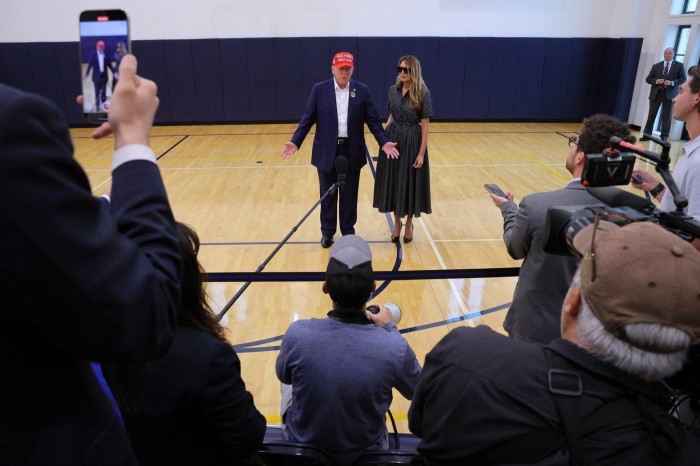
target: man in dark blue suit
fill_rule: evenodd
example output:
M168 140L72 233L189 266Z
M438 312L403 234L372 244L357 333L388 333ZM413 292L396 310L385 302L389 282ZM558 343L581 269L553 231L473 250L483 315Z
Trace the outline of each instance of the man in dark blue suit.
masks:
M672 116L672 102L678 93L680 85L686 81L687 77L683 64L674 60L675 52L673 48L667 48L664 52L664 60L653 65L649 74L646 79L647 83L651 84L649 96L650 106L647 121L642 133L651 135L653 131L653 125L660 106L662 111L661 116L661 139L666 140L669 135ZM641 142L649 139L645 137L641 137Z
M155 84L136 75L136 59L128 54L121 63L122 79L113 98L109 121L95 131L94 138L114 133L111 204L108 210L92 194L87 176L73 156L73 149L64 115L47 99L0 84L0 263L0 375L0 465L136 465L129 441L111 405L92 371L89 361L143 361L163 355L172 343L180 297L181 263L174 221L153 151L148 146L152 122L158 105Z
M91 54L85 74L83 78L85 81L92 70L92 77L95 93L95 105L97 110L101 110L101 105L107 100L106 91L109 77L107 69L113 73L113 79L115 79L115 69L110 59L104 52L104 41L100 40L96 44L96 50Z
M348 159L348 170L345 184L339 196L337 191L332 195L327 196L321 204L321 227L322 235L321 244L325 249L331 246L338 222L338 196L340 200L340 229L342 235L355 234L354 226L357 219L357 203L360 173L361 168L367 163L366 154L367 150L364 137L364 123L368 126L383 151L390 157L395 158L399 156L395 143L389 142L370 96L367 86L360 82L350 79L354 69L354 56L347 52L340 52L334 56L331 69L334 78L314 85L303 116L290 142L286 142L281 158L289 158L298 150L312 126L316 123L316 132L313 143L311 164L317 167L321 196L337 181L338 175L335 169L335 160L338 155L345 155Z

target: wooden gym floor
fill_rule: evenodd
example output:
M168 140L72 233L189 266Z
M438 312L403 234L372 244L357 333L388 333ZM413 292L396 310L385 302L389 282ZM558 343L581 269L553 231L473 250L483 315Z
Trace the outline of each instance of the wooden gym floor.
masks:
M571 178L564 165L569 149L566 138L579 130L579 123L431 123L429 145L433 213L416 219L413 242L398 249L390 240L390 219L372 208L374 159L362 170L356 232L371 244L375 271L441 270L519 267L520 262L509 258L502 241L502 217L482 186L490 182L516 194L516 202L528 193L561 188ZM199 256L206 272L254 272L319 199L316 169L310 165L311 132L299 152L291 159L281 160L282 143L290 139L296 124L269 124L265 125L167 126L154 128L151 140L176 218L196 228L203 244ZM273 370L280 338L293 320L324 316L331 307L330 299L321 292L321 282L254 282L231 307L224 319L230 342L239 347L243 379L269 423L279 423L279 383ZM413 330L405 335L421 363L429 350L454 327L461 325L487 325L500 332L516 281L515 277L391 281L374 301L398 303L404 313L399 328ZM317 208L265 267L265 272L325 272L329 251L321 248ZM90 129L72 129L77 159L87 172L95 195L103 195L110 183L113 140L92 141ZM243 283L210 283L208 290L216 313L234 296ZM396 392L391 409L401 432L407 432L408 401ZM376 158L378 147L370 133L365 134L371 156ZM676 158L684 142L673 141L672 158ZM639 159L636 166L654 170ZM652 143L641 143L653 150L661 150Z

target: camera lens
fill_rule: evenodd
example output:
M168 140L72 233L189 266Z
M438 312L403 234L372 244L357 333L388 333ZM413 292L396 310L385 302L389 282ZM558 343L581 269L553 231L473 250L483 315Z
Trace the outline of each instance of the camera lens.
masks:
M384 305L390 313L392 317L392 321L397 324L401 321L402 315L399 306L394 303L388 302L389 303L384 303ZM381 310L377 305L372 305L367 307L367 311L371 313L376 314Z
M582 229L595 222L595 213L588 209L583 209L573 213L567 226L564 234L566 243L570 251L578 255L574 246L573 245L573 239Z

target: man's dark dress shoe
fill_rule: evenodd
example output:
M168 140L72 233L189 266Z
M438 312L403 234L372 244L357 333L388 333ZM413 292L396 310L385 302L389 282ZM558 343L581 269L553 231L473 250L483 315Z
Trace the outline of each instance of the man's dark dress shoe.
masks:
M646 141L650 140L650 139L646 137L642 137L638 140L641 141Z
M323 248L328 248L332 245L333 241L333 240L332 236L323 235L321 240L321 244Z

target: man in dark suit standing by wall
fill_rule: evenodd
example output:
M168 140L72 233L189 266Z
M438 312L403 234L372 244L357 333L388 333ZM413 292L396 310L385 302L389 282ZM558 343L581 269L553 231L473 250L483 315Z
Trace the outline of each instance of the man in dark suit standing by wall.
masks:
M148 147L151 128L158 103L155 84L136 75L136 59L128 54L121 63L122 78L113 98L109 121L95 131L95 138L114 132L111 204L107 210L91 192L87 176L73 156L73 148L64 115L46 99L0 84L0 258L0 355L0 465L136 465L129 442L113 408L94 375L89 361L142 361L162 356L171 346L180 299L181 262L174 221L153 151Z
M673 60L675 53L674 48L667 48L664 52L664 60L653 65L649 74L646 79L647 83L651 84L649 96L650 106L647 121L642 133L651 135L653 132L653 125L660 106L662 111L661 116L661 139L666 140L669 136L672 114L672 101L678 93L679 87L687 78L683 63ZM645 137L641 137L641 142L649 139Z
M317 167L321 196L336 182L338 176L335 169L335 158L341 154L348 158L348 170L345 184L339 196L337 191L321 203L321 227L322 235L321 244L325 249L331 246L338 222L338 196L340 200L340 229L342 235L355 234L354 226L357 219L357 204L360 170L367 163L366 156L367 151L364 136L364 123L368 126L381 148L387 156L395 158L399 156L395 143L389 142L370 96L367 86L360 82L350 79L354 69L354 56L347 52L340 52L334 56L331 69L334 78L314 85L303 116L290 142L286 142L281 156L285 159L290 157L298 150L312 126L316 123L316 132L313 143L311 164Z

